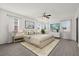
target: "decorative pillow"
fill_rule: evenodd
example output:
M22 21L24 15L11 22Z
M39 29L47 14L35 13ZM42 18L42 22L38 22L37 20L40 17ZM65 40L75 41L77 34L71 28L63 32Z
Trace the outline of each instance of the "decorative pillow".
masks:
M28 29L24 30L24 33L27 35L33 35L34 34L34 30L32 29Z
M24 34L28 35L28 34L27 30L22 31L24 32Z

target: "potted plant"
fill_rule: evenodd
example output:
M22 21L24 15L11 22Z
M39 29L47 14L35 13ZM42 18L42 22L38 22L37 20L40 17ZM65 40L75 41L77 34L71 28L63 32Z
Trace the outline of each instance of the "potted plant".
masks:
M45 30L43 29L41 29L41 33L44 34L45 34Z
M55 29L57 30L58 33L59 31L59 29Z

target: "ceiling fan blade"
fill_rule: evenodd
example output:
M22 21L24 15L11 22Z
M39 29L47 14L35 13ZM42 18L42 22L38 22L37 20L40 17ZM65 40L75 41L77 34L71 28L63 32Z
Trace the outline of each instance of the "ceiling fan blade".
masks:
M51 17L48 17L52 15L50 14L48 14L48 15L44 12L42 17L44 17L48 19Z
M52 16L50 14L46 16Z

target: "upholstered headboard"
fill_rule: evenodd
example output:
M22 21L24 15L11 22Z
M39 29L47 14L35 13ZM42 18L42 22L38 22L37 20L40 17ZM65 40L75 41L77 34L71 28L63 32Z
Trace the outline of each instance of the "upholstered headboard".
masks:
M24 29L24 33L28 35L39 34L41 34L41 31L36 29Z

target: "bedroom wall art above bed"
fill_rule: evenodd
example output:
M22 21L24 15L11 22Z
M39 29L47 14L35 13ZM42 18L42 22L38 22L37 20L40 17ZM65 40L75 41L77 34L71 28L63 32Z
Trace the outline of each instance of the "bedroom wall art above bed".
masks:
M25 20L25 29L34 29L35 27L35 23L31 21Z

